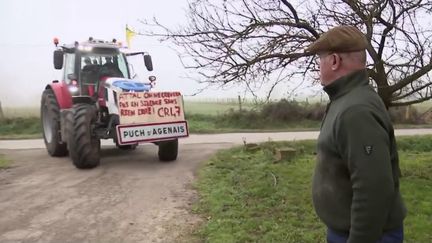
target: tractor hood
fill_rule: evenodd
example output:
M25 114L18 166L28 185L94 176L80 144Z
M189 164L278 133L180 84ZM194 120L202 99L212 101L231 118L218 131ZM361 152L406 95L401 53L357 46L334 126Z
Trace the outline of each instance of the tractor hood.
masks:
M107 78L105 82L105 86L107 89L111 89L116 91L119 92L149 92L152 87L153 86L149 83L137 82L139 81L129 79L112 77L113 78Z

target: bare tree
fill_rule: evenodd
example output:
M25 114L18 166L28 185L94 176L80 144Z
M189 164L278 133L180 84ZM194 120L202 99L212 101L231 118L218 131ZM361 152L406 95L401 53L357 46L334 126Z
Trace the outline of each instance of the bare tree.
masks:
M313 57L305 55L303 50L329 28L339 25L354 25L365 33L369 43L367 50L370 57L368 69L372 83L387 106L409 105L431 99L432 95L432 84L430 74L432 67L432 50L431 46L432 24L428 18L432 8L432 0L306 0L302 1L272 0L195 0L189 4L187 24L176 29L168 28L156 21L143 21L149 31L140 34L160 37L161 41L172 41L178 49L185 68L197 70L201 82L212 84L242 83L252 91L264 84L270 84L267 99L279 83L295 80L312 80L317 78L317 66Z

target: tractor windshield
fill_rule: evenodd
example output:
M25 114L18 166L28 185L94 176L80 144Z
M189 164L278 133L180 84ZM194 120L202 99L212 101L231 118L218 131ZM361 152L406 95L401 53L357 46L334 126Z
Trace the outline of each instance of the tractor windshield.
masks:
M90 72L94 74L93 76L97 76L96 79L99 79L103 77L120 77L129 78L127 66L124 56L120 53L116 54L104 54L90 53L86 53L81 56L81 77L84 81L85 77L82 75Z
M90 52L81 52L79 56L80 56L80 60L78 62L80 66L79 71L79 76L80 90L81 94L93 96L102 84L106 78L110 77L114 77L129 78L130 76L128 70L126 61L124 55L116 49L102 48L95 48Z

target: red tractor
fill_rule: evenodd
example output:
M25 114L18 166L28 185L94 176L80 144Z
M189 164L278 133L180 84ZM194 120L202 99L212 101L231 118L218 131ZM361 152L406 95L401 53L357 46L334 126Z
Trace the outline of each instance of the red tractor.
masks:
M143 52L127 53L125 49L120 47L115 40L111 42L90 39L84 42L58 46L58 39L53 40L56 46L53 57L55 69L64 70L61 78L48 84L42 94L41 105L41 118L43 126L43 136L48 153L52 156L65 156L69 154L75 166L80 169L93 168L100 164L100 139L113 139L117 147L121 149L135 149L139 143L150 142L157 144L159 160L164 161L176 160L178 153L178 138L188 136L187 124L184 119L182 98L179 92L149 92L153 86L154 76L149 77L150 82L145 83L132 80L131 73L132 66L128 62L128 57L142 55L147 71L153 71L151 56Z

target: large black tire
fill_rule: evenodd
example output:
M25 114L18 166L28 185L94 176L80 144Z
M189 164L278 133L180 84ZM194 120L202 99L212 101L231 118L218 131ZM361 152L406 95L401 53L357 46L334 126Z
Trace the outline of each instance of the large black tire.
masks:
M90 169L98 166L100 162L100 141L92 131L94 122L96 121L97 111L94 106L86 104L78 104L73 106L72 112L73 116L69 116L72 120L67 121L68 131L68 143L69 153L74 165L80 169Z
M74 130L73 125L74 127L74 120L73 109L71 109L65 113L64 120L65 118L64 127L65 125L64 134L62 134L64 140L66 140L68 145L68 151L69 149L70 137L72 133L73 135Z
M62 142L60 128L60 109L54 93L51 89L47 89L42 93L41 104L41 116L43 132L43 136L46 147L48 152L51 156L55 156L59 157L67 155L67 144Z
M178 151L178 139L174 139L176 140L171 140L159 142L158 145L159 146L158 155L160 161L172 161L177 159Z

